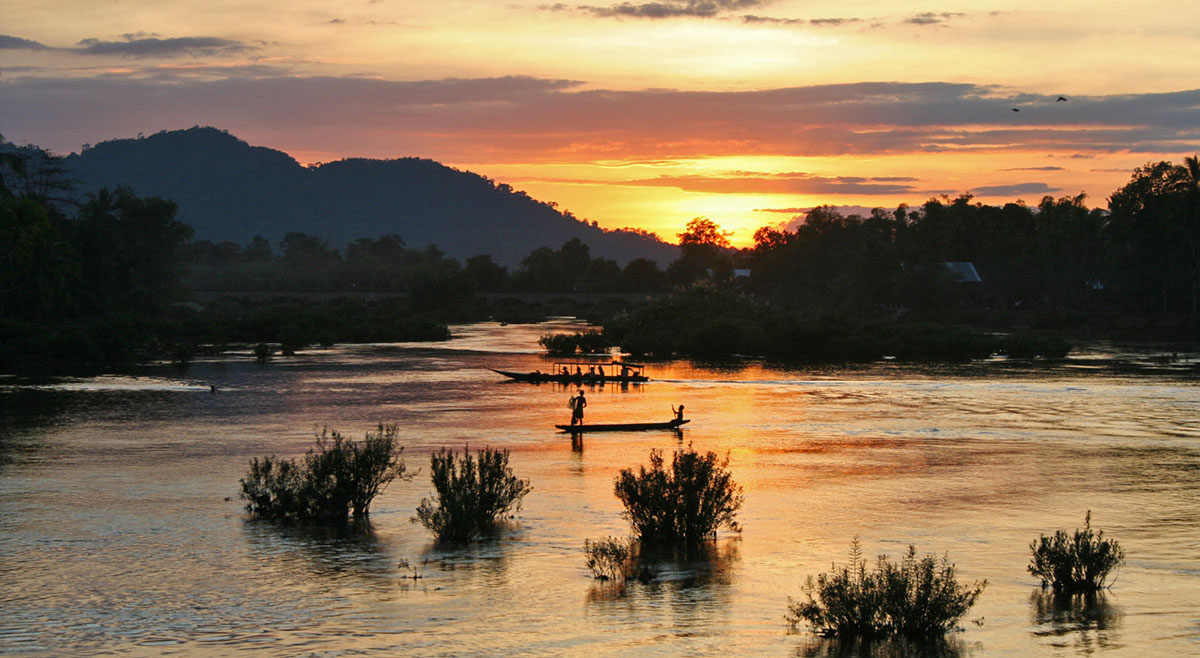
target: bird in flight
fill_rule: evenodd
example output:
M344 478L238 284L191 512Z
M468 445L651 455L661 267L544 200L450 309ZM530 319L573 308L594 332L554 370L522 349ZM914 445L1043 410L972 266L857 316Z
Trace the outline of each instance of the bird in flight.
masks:
M1018 108L1012 108L1012 111L1015 112L1020 112L1020 109Z
M1069 100L1066 97L1062 96L1058 96L1056 102L1065 102Z

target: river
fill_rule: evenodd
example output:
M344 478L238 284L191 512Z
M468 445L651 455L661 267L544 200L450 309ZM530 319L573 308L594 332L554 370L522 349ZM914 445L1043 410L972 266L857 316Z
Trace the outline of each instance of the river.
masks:
M950 367L922 367L886 362L856 367L786 367L763 364L650 363L646 385L588 387L588 422L667 421L673 404L685 403L691 422L683 431L590 435L578 446L552 426L569 418L567 387L508 382L488 369L529 370L552 367L535 343L541 333L579 328L567 322L525 326L485 323L452 327L456 338L448 343L335 346L257 365L249 353L197 360L188 366L148 365L128 375L34 382L0 377L0 655L263 656L413 655L426 656L905 655L906 648L885 643L861 652L786 627L787 597L802 598L804 579L845 561L855 536L867 555L900 556L910 544L956 563L960 581L989 581L964 625L933 653L946 656L1158 656L1200 654L1200 389L1195 356L1091 345L1060 364L989 362ZM594 581L584 564L583 541L629 534L612 486L619 469L646 464L651 450L688 446L729 456L729 469L744 491L740 535L722 531L707 560L661 564L658 580L619 588ZM322 426L357 439L381 422L400 424L406 464L419 476L394 483L374 502L369 528L350 531L287 527L248 519L236 495L253 457L302 455ZM428 456L434 449L469 446L506 448L514 471L534 486L521 511L498 539L463 547L437 546L411 516L430 492ZM1094 526L1120 542L1129 557L1109 590L1095 600L1055 603L1026 571L1031 540L1080 525L1090 509Z

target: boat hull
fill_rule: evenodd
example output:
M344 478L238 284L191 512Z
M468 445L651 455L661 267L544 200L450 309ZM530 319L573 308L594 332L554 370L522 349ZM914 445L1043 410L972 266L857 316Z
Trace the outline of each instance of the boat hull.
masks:
M632 423L602 424L554 425L559 429L573 434L589 432L647 431L652 430L676 430L684 424L689 423L690 419L656 423Z
M492 369L495 372L516 381L533 382L552 382L564 384L630 383L640 383L648 381L648 377L639 375L635 376L586 375L558 375L547 373L525 373Z

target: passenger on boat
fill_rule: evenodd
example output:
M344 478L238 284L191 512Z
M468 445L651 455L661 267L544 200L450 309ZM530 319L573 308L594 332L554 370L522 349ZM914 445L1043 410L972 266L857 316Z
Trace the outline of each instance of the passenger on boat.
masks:
M672 410L675 414L675 420L679 422L683 421L684 405L681 404L677 410L672 404Z

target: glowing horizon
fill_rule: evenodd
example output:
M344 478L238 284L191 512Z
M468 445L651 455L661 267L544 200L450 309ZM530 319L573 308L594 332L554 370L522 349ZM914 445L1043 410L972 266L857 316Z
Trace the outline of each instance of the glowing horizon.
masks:
M1161 2L1152 11L1071 1L1053 6L1023 0L998 11L985 2L963 2L952 12L913 5L753 0L618 2L599 5L454 0L436 5L381 0L337 7L320 2L244 4L223 0L194 9L136 0L117 12L77 0L7 6L0 50L6 58L0 90L0 130L7 139L65 153L99 141L203 125L224 129L253 145L282 150L303 163L349 158L424 157L493 178L607 228L637 227L671 241L693 216L708 216L746 246L756 228L791 220L788 210L823 205L890 208L967 192L986 204L1085 194L1098 207L1142 164L1200 152L1200 98L1191 64L1200 53L1192 28L1200 18L1200 4Z

